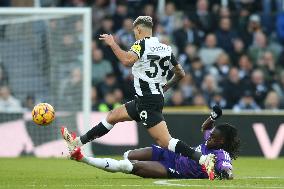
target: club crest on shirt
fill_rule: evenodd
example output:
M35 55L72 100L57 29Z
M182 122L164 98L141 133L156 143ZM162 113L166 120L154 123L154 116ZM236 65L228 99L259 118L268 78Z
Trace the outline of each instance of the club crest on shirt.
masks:
M138 44L134 44L131 48L131 50L139 54L140 54L141 48L142 47Z

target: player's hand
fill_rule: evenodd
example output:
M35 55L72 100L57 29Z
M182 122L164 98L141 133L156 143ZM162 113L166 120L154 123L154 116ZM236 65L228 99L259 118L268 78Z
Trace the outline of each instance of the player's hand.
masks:
M101 34L99 38L99 40L100 40L104 41L107 45L112 46L115 42L113 36L110 34Z
M210 115L210 118L215 121L217 119L222 116L222 110L220 106L216 105L214 107L213 105L212 111Z

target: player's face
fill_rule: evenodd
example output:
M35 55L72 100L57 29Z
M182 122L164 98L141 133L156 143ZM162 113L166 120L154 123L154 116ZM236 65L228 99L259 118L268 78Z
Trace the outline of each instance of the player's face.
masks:
M207 147L210 149L217 149L221 148L222 144L223 146L224 140L224 139L219 129L214 128L208 140L207 141Z

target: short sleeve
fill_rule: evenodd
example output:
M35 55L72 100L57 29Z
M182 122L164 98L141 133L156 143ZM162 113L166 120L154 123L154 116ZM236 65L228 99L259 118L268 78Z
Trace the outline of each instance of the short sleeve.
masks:
M143 39L141 40L136 41L132 46L131 45L130 51L135 52L133 53L137 54L138 58L141 58L142 57L145 50L145 40Z
M223 150L217 150L219 151L215 154L216 156L216 167L215 167L217 171L217 172L221 172L225 171L232 170L232 166L231 159L229 153Z
M207 141L209 139L212 132L212 129L207 129L209 130L204 130L203 134L204 132L203 136L205 141Z

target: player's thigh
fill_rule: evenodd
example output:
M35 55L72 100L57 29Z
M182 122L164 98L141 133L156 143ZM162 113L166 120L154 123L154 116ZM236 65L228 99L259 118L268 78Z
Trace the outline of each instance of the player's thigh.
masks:
M116 123L125 121L129 121L133 120L129 115L126 109L125 104L122 105L114 109L109 112L106 119L108 123L112 124L116 124Z
M150 161L152 158L152 147L144 147L146 148L141 148L129 151L127 159L128 158L130 160L148 161Z
M166 168L160 163L156 161L137 161L134 165L133 169L132 174L142 177L147 178L167 178L168 176Z
M161 121L161 122L150 128L148 128L148 131L149 133L159 146L164 147L162 148L167 148L170 140L171 138L171 136L169 132L165 121Z

